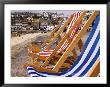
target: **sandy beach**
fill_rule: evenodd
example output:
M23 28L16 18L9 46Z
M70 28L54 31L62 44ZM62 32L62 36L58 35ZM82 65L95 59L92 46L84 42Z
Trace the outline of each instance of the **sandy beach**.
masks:
M24 42L24 44L28 44L27 43L32 41L36 39L36 37L43 35L47 35L44 33L45 34L39 33L33 33L29 34L23 35L19 37L20 36L14 37L12 37L11 40L11 46L14 46L20 44Z
M39 41L41 39L42 40L46 40L44 39L48 37L47 36L51 33L32 33L34 34L29 34L23 35L19 37L12 37L11 40L11 76L14 77L24 77L22 76L27 77L28 76L27 71L27 70L23 68L23 64L27 63L31 63L32 61L27 52L27 45L32 42L35 41Z

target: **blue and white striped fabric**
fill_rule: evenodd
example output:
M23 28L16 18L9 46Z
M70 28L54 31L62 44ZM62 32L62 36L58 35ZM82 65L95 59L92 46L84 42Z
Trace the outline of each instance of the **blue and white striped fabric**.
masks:
M86 41L83 49L80 55L73 65L72 66L71 68L64 72L58 74L45 72L39 72L32 67L31 66L27 67L29 75L32 77L53 77L57 76L70 77L74 76L77 77L87 76L88 71L90 71L95 63L98 59L100 54L100 41L99 43L100 37L100 33L99 26L100 16L97 16L95 21L95 25L94 23L93 28L89 36Z

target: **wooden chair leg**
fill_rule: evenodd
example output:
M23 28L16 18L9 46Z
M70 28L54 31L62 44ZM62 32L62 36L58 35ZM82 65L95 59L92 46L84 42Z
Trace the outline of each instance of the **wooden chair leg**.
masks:
M78 43L78 45L80 52L82 51L83 47L83 41L80 39Z
M78 56L76 51L75 50L74 48L72 51L74 59L77 59Z

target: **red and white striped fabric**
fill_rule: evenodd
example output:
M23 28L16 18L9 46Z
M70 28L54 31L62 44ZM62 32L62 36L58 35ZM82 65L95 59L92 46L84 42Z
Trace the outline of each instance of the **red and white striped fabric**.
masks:
M71 28L74 24L74 23L80 15L81 13L82 12L78 12L73 14L73 18L70 24L66 33L68 33L69 29L71 29ZM59 50L61 52L62 52L68 47L69 43L67 40L66 38L66 40ZM70 35L70 39L73 39L74 36L77 31L80 24L79 23L75 29L74 29Z
M45 50L43 51L42 51L36 54L40 56L45 56L46 57L50 56L50 54L55 50ZM60 51L56 51L59 52L60 54Z
M74 23L80 15L82 13L80 12L75 12L77 13L73 13L73 18L69 26L68 27L66 34L69 30L70 28L71 30L71 28L74 24ZM55 50L46 50L42 51L36 54L39 56L45 56L46 57L50 56L50 54ZM62 46L61 47L57 52L60 53L61 52L62 53L69 45L69 43L67 39L66 39ZM73 38L75 34L78 30L79 25L80 27L80 22L75 29L74 29L70 35L70 39L74 39ZM64 36L63 35L63 37L64 37Z

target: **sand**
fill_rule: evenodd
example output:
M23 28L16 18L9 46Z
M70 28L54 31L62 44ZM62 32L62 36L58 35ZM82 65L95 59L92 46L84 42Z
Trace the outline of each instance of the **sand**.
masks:
M12 37L11 40L11 46L14 46L20 44L24 42L24 45L26 42L26 45L29 41L30 42L37 37L42 35L42 33L33 33L29 34L23 35L19 37L20 36L15 37Z
M32 33L34 34L29 34L23 35L19 37L12 37L11 40L11 76L14 77L25 77L29 76L26 69L24 69L23 65L26 63L31 63L32 61L27 52L27 45L32 42L34 41L38 41L43 40L44 41L45 37L46 39L49 34L50 33L42 33L44 34L40 33Z

